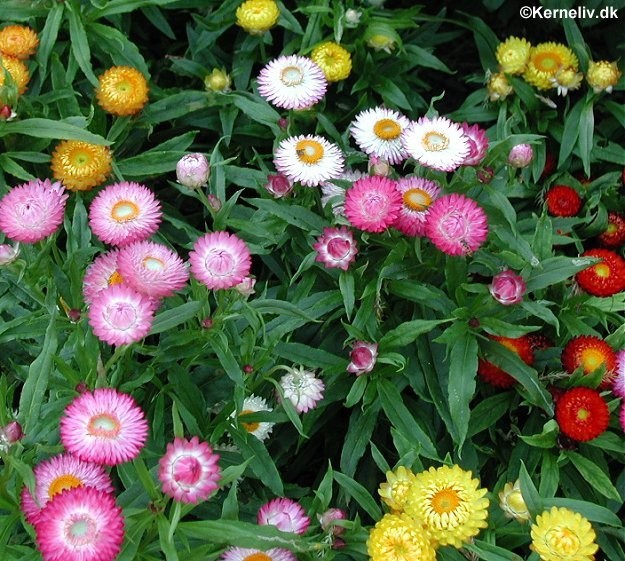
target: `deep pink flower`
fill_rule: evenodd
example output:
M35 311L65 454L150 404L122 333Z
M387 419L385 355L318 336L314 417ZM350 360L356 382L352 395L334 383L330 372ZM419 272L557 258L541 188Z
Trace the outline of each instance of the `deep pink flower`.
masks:
M273 525L285 532L292 532L298 534L303 534L307 529L310 524L310 519L300 504L288 498L276 498L263 505L259 510L257 517L257 523L260 525Z
M325 227L322 234L317 240L313 247L317 253L316 261L323 263L326 268L339 268L346 271L354 260L358 251L356 243L351 232L346 227L332 228Z
M454 193L439 198L431 205L426 223L425 233L436 247L448 255L467 255L477 250L487 238L488 232L488 226L486 214L480 206L473 200L461 194Z
M219 457L206 442L200 442L196 435L190 440L176 437L173 442L168 444L166 454L160 458L158 475L164 493L178 501L192 504L206 499L219 487L218 482L221 475L218 463Z
M376 362L378 351L378 344L357 340L353 344L350 356L351 361L347 367L347 371L356 375L359 376L365 373L371 372Z
M522 277L511 270L507 269L494 276L489 287L490 293L495 300L501 304L507 306L516 304L522 301L526 290L526 284Z
M267 176L267 182L265 185L265 189L275 198L282 198L289 194L293 189L293 184L291 180L284 175L280 174L271 174Z
M470 149L462 165L469 166L476 166L485 158L489 144L485 131L475 124L470 126L468 123L464 122L461 126L463 132L468 139Z
M362 230L375 233L380 232L393 225L402 207L402 197L396 187L396 182L386 177L374 176L376 177L365 177L356 181L351 188L347 190L345 200L345 215L352 225Z
M0 444L3 440L10 445L15 443L21 440L24 435L23 430L21 424L17 421L13 420L6 425L0 429Z
M43 180L36 179L26 183L12 188L0 201L0 229L10 240L31 244L40 241L54 233L63 222L65 207L68 195L64 187L58 182L52 183L49 179Z

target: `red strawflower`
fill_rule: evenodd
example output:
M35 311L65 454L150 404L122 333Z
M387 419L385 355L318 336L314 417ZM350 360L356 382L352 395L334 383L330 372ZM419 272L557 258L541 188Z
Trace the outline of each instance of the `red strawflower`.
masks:
M571 187L564 185L555 185L548 190L545 196L545 199L549 213L554 216L565 217L571 217L577 215L582 205L582 201L578 193Z
M527 335L531 346L534 351L539 350L543 350L549 348L553 346L553 342L549 338L543 334L539 333L531 333Z
M581 257L597 257L603 260L581 271L576 274L576 281L583 290L593 295L605 297L613 295L625 289L625 260L619 255L611 250L598 248L585 251Z
M598 368L603 365L605 366L605 374L600 385L600 389L608 389L611 385L615 370L617 357L615 352L608 343L597 337L593 336L585 336L584 335L574 337L567 343L562 352L561 358L564 369L569 373L573 373L577 368L582 367L585 375L592 373Z
M598 236L598 238L602 245L613 248L617 248L625 244L625 218L620 214L613 212L609 212L608 217L608 224L606 230Z
M609 408L597 390L584 387L577 387L566 391L556 402L555 416L562 433L576 441L584 442L595 438L607 430L609 422Z
M496 387L504 389L512 387L516 383L516 379L499 367L488 361L482 359L478 359L478 374L482 380ZM519 356L527 365L532 365L534 361L534 353L529 337L527 335L517 338L511 338L499 336L489 336L490 339L498 342Z

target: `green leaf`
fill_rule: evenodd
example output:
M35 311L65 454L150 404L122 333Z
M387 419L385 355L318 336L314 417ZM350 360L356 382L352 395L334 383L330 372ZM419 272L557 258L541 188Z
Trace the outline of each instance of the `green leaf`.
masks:
M539 494L525 466L525 464L521 459L521 465L519 471L519 476L521 493L524 500L531 515L534 517L543 512L545 509L544 503Z
M342 295L347 317L349 320L353 311L355 300L355 289L354 276L351 271L341 271L339 277L339 287Z
M550 449L554 447L559 433L559 428L557 422L553 419L549 419L544 425L541 433L529 436L520 435L520 438L529 445L534 447Z
M229 347L229 344L226 335L222 332L217 332L213 329L211 332L210 342L213 349L226 373L230 379L234 381L237 386L244 387L243 371L242 373L241 367Z
M580 99L566 117L562 139L560 145L560 150L557 168L561 169L577 143L580 130L580 124L582 117L582 113L586 103L584 99Z
M280 119L280 114L273 109L267 102L259 100L258 96L248 92L237 91L226 94L219 94L219 98L224 97L230 101L250 118L254 121L269 127L276 136L280 135L280 129L278 122Z
M178 326L194 317L198 313L202 306L201 302L192 301L183 304L172 309L164 311L155 317L150 334L152 335L164 332Z
M588 101L584 107L581 115L581 119L579 125L579 139L578 143L580 156L583 164L584 171L586 176L590 176L590 161L593 144L593 140L595 124L593 106L592 101Z
M247 433L243 436L240 430L233 430L230 434L236 446L238 446L244 458L249 461L250 468L261 481L277 496L284 496L284 491L282 481L273 459L262 442L252 435Z
M464 549L477 555L479 559L486 561L523 561L523 558L518 555L503 548L484 541L475 539L471 542L464 545Z
M0 137L6 136L10 134L21 134L37 138L78 140L98 145L110 145L111 143L100 135L94 134L84 129L63 121L57 121L49 119L39 118L32 118L23 120L8 122L0 121Z
M443 323L451 321L451 319L442 319L440 320L415 320L404 322L397 327L386 332L386 333L379 342L380 347L387 349L404 346L414 341L422 334L430 332L437 326Z
M103 25L98 23L91 23L86 27L89 36L97 42L98 46L106 52L112 59L114 64L118 66L129 66L139 70L147 80L150 75L147 65L137 46L132 42L120 31L110 26Z
M92 69L91 64L91 55L89 43L86 31L83 23L72 5L68 3L67 18L69 22L69 27L71 43L71 50L80 68L94 87L97 87L99 82Z
M539 263L536 267L532 269L526 280L527 291L531 292L555 285L573 276L578 272L592 265L597 262L597 258L585 257L579 257L573 258L561 256L546 259Z
M108 0L104 3L105 7L95 11L91 16L94 19L99 19L103 17L108 17L112 15L127 13L146 6L166 6L180 1L178 0Z
M582 476L586 482L598 492L607 498L620 502L623 500L618 491L612 483L609 476L597 465L589 459L576 452L566 451L564 453Z
M187 153L183 150L177 150L175 151L146 151L139 155L116 162L120 173L124 176L133 178L159 175L176 169L176 165L180 159Z
M617 527L621 527L621 521L618 515L606 508L586 501L564 498L550 498L542 500L545 510L554 507L564 507L579 513L590 521Z
M40 35L40 41L36 55L36 59L40 67L41 76L45 78L47 71L48 62L53 48L57 41L58 34L64 11L64 5L61 3L56 3L49 10L45 25Z
M340 472L334 471L334 480L341 486L348 495L355 499L358 504L375 520L378 520L383 516L377 503L366 489L365 487L350 477Z
M344 441L340 462L341 469L349 475L353 475L356 471L357 466L359 461L363 456L374 429L378 417L379 407L375 406L371 406L362 411L358 409L353 409L350 419L348 431ZM360 376L354 385L355 387L364 376Z

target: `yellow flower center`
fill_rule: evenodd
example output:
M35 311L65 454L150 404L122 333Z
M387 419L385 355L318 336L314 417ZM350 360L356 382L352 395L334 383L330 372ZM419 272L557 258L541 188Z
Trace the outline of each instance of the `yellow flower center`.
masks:
M401 134L401 128L399 124L394 120L385 118L380 120L376 122L373 128L375 135L384 140L393 140L398 138Z
M296 152L299 160L307 164L315 164L324 157L324 149L321 143L313 140L300 140L296 145Z
M563 63L561 59L556 53L552 52L545 52L534 55L533 61L535 68L539 71L550 73L555 73L556 70L561 67Z
M116 270L109 276L107 283L110 286L122 284L124 280L121 274Z
M423 145L426 151L435 152L441 151L447 148L449 144L449 139L444 135L435 131L426 133L423 139Z
M610 275L610 269L608 265L601 263L594 266L594 271L597 276L604 278L608 278Z
M125 200L116 202L111 211L111 215L112 219L119 223L124 223L132 220L136 218L139 214L140 209L134 202Z
M89 152L81 150L75 150L70 153L69 157L70 163L76 167L85 167L91 165L92 156Z
M577 417L578 419L583 421L587 419L590 415L590 412L587 410L583 408L580 408L577 413Z
M600 350L589 348L591 349L584 349L581 354L581 361L586 371L589 372L599 367L604 361L604 354Z
M403 193L403 201L405 205L412 210L421 212L426 210L432 204L432 197L425 191L418 188L412 188Z
M560 557L564 555L568 556L572 556L576 554L580 547L580 541L577 535L568 528L560 526L556 526L548 531L545 536L546 544L554 554Z
M117 436L121 428L118 420L111 415L103 413L103 414L93 416L89 421L87 428L88 434L95 436L99 436L109 438L113 438Z
M243 422L240 424L242 424L246 431L250 432L251 433L255 431L259 428L260 424L259 422L253 422L249 423ZM254 413L255 411L247 409L242 411L241 410L240 416L243 415ZM265 554L261 554L259 555L263 555ZM263 558L258 558L261 559Z
M271 557L264 553L260 552L256 552L243 558L243 561L272 561Z
M83 482L79 478L74 475L70 474L62 474L54 479L50 484L48 488L48 498L51 499L56 495L62 492L63 490L75 488L83 485Z
M115 86L118 92L124 94L128 93L132 91L132 85L129 81L125 80L120 80Z
M446 488L437 492L431 499L431 507L439 515L452 512L459 506L461 500L456 490L452 488Z
M281 82L286 86L290 87L300 85L304 79L304 75L302 71L299 67L293 66L288 66L281 71L280 78Z
M159 259L154 257L148 256L142 260L143 267L151 271L161 271L166 267L163 261Z

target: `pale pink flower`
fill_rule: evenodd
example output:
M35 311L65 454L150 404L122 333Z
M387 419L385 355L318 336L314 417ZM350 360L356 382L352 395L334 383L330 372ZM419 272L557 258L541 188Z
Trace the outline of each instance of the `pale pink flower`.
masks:
M280 174L271 174L267 176L267 182L265 185L265 189L275 198L282 198L289 194L293 189L293 184L291 180L284 175Z
M68 194L63 186L58 181L53 183L48 179L44 180L36 179L12 188L0 201L0 230L13 241L31 244L42 240L54 233L62 223Z
M381 176L386 177L390 176L392 172L392 168L389 162L377 156L370 156L368 163L368 173L373 176Z
M345 227L333 228L325 227L322 234L313 245L313 247L317 253L316 261L323 263L326 268L339 268L346 271L355 259L358 250L357 245L350 230Z
M273 525L282 531L287 532L292 532L298 534L304 534L310 524L310 519L306 514L302 506L297 502L287 498L276 498L264 504L259 510L257 517L257 524L262 525Z
M117 259L120 251L117 248L112 250L98 255L88 267L84 275L82 288L84 300L87 305L91 305L102 290L112 285L122 284L124 280L119 272L117 264Z
M425 226L430 206L440 195L440 186L437 182L418 177L408 177L400 179L397 183L397 190L401 195L403 204L398 217L394 224L395 228L406 235L415 237L424 235L425 231Z
M347 367L347 371L358 376L372 371L376 362L378 351L378 344L359 340L358 340L353 343L351 352L350 353L350 359L351 361Z
M322 380L316 378L314 372L306 370L303 366L296 368L284 367L287 372L280 380L280 385L283 391L285 398L289 399L295 409L299 413L304 413L316 407L318 403L323 397L325 386Z
M333 536L338 536L344 533L345 528L334 523L337 521L344 520L348 517L346 513L343 509L335 508L330 508L323 513L317 515L321 528L326 532L330 531Z
M249 276L251 265L251 255L246 243L235 235L221 231L208 233L198 239L189 255L192 273L196 278L210 289L224 289L233 288Z
M347 190L345 201L345 215L352 225L362 230L375 233L383 231L394 224L402 207L402 197L396 187L396 182L388 178L376 176L377 177L365 177L356 181L351 188Z
M286 549L280 548L273 548L266 550L261 550L249 548L231 547L225 551L220 558L220 561L297 561L297 557L293 553Z
M461 124L461 127L466 137L467 137L470 149L462 165L469 166L475 166L482 162L486 155L489 146L489 142L485 131L476 124L470 126L467 122Z
M473 200L461 194L455 193L438 198L430 207L426 223L425 233L435 246L448 255L468 255L477 250L486 240L488 233L488 226L486 214L480 206Z
M143 412L132 396L118 391L113 388L99 388L91 392L85 392L74 399L66 408L60 423L60 435L63 446L70 452L83 460L111 466L132 460L138 456L147 439L148 425Z
M243 296L248 297L256 293L254 288L257 280L253 277L249 276L245 278L233 288L237 291L237 292Z
M9 264L16 260L19 254L19 242L14 245L8 244L0 244L0 266L8 265Z
M206 185L210 176L210 165L205 155L200 153L192 153L184 156L179 160L176 166L176 174L178 182L187 188L194 189Z
M508 163L515 168L525 168L532 162L534 155L533 147L529 144L520 144L513 146L508 155Z
M523 300L523 296L526 290L526 285L522 277L511 270L507 269L494 276L489 287L490 294L496 301L503 305L507 306L519 303Z
M166 454L160 458L158 476L163 488L163 492L177 501L193 504L205 500L219 487L218 482L221 475L218 463L219 457L206 442L200 442L196 435L190 440L176 437L172 443L168 443Z
M108 287L99 292L89 307L88 314L88 321L95 335L102 341L112 345L118 346L140 341L150 332L153 321L155 309L157 305L156 301L138 292L126 284L117 284Z
M119 554L124 537L124 520L121 508L117 505L114 497L109 493L86 486L82 486L67 490L55 496L43 509L35 525L37 544L44 561L113 561Z

